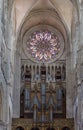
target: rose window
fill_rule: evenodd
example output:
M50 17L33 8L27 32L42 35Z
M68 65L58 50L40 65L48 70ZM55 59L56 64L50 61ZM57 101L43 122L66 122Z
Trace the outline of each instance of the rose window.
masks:
M26 43L26 49L28 54L31 55L31 56L34 60L44 62L48 62L52 60L57 59L58 55L61 55L59 54L62 49L62 47L61 43L62 44L59 39L57 35L54 33L48 30L43 30L39 31L36 31L30 35Z

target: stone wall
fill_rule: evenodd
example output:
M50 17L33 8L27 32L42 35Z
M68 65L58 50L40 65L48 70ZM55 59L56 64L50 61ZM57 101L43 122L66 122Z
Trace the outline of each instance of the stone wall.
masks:
M10 122L11 118L10 118L12 114L12 106L11 91L10 92L11 84L11 68L10 64L11 54L11 41L13 40L9 40L13 37L13 34L11 38L10 34L11 35L12 28L11 27L11 17L12 1L4 0L5 1L0 0L0 89L2 97L2 117L0 119L1 119L0 126L0 130L8 130L6 129L10 130L9 127Z
M76 2L78 2L78 8L79 18L78 29L79 35L77 36L79 39L77 43L77 49L76 56L77 54L76 59L76 65L75 69L76 77L75 82L74 86L75 84L74 95L74 103L73 101L74 107L74 118L75 130L83 130L83 100L82 102L83 98L83 28L82 30L83 26L83 1L81 0ZM77 38L76 39L77 41Z

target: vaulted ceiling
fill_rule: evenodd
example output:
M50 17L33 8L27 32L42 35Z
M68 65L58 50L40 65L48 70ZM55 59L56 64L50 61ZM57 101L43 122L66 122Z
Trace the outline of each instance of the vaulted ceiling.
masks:
M72 30L72 24L74 19L73 19L75 8L75 6L72 0L23 0L16 0L14 1L15 13L15 23L16 27L17 39L19 39L19 35L21 40L20 43L22 43L22 39L27 31L31 30L29 29L36 27L34 26L47 25L53 27L59 31L63 36L65 43L68 43L67 39L70 38ZM34 28L33 31L35 31Z
M25 1L21 0L15 0L16 17L16 29L18 30L23 21L25 21L26 17L30 12L33 8L42 8L42 4L43 5L43 6L47 6L44 4L47 3L48 5L48 1L51 5L52 7L53 5L53 9L54 7L56 11L60 14L61 18L65 23L69 30L71 30L72 17L73 11L73 5L71 1L69 0L48 0L50 1L46 0L42 0L42 3L41 5L41 0L23 0Z

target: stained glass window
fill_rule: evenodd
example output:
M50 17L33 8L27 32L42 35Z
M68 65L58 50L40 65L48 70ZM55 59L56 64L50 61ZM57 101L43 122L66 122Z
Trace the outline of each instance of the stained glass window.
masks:
M32 56L36 61L47 62L53 59L56 59L61 50L61 41L60 43L59 39L56 34L48 30L39 30L41 31L36 31L30 35L27 41L26 47L28 54Z

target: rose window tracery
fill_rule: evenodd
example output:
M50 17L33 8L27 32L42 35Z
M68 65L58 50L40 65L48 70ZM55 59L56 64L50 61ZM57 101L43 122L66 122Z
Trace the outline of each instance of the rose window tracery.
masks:
M43 62L47 62L51 61L55 59L56 60L62 53L62 43L58 37L55 33L50 31L51 30L42 30L38 31L38 30L36 31L31 34L30 35L26 42L26 48L27 54L29 54L32 58L33 59L36 61Z

